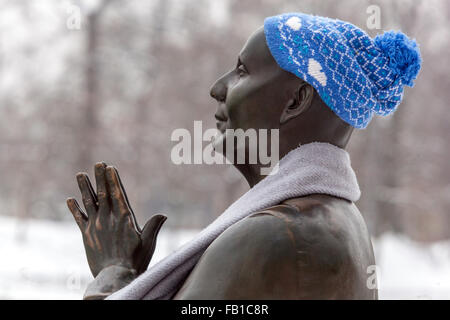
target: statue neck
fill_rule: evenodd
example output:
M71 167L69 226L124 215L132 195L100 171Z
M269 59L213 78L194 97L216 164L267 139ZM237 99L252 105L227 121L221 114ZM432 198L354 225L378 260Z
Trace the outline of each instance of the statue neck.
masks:
M236 164L234 165L244 177L251 188L259 182L265 178L265 177L266 176L261 174L261 168L262 166L258 164Z

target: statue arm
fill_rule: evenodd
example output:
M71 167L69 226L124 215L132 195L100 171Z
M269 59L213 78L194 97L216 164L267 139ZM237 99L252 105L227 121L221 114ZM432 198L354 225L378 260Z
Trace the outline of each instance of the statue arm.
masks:
M133 281L137 276L136 270L123 267L122 266L112 265L101 270L99 274L95 278L88 286L84 294L83 300L100 300L104 299L115 292L121 289Z

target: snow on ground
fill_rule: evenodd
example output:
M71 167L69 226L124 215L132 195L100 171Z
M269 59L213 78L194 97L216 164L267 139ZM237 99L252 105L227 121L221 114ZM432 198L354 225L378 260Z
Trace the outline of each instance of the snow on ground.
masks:
M385 234L381 238L374 241L374 247L376 258L376 262L380 269L379 279L380 299L450 299L450 241L446 241L429 244L424 244L413 241L405 237L392 234Z
M19 223L15 218L0 217L0 299L80 299L87 284L92 279L86 261L80 233L76 225L72 221L62 222L39 220L30 220ZM387 234L373 242L380 273L380 299L450 299L450 241L426 245L418 243L397 235ZM152 265L194 236L197 231L172 231L162 228Z
M0 299L81 299L87 284L93 279L90 272L85 255L80 231L73 221L58 222L43 220L31 220L19 222L16 218L0 217ZM152 260L151 265L162 259L166 255L194 236L198 231L186 231L170 232L163 228L158 239L157 249Z

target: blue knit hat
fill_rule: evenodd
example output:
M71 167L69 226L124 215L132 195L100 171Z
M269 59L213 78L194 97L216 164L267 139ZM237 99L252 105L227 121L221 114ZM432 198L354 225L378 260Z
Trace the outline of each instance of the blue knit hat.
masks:
M416 42L400 32L388 31L372 39L362 30L352 24L338 20L299 13L288 13L264 19L264 30L267 44L275 60L281 68L294 74L313 86L327 105L342 119L356 128L366 128L374 113L385 116L395 111L403 97L403 85L412 86L421 66L420 52Z

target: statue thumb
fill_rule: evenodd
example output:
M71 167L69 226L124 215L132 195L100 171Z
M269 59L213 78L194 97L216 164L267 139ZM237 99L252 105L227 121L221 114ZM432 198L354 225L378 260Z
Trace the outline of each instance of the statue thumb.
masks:
M160 230L162 226L167 219L166 215L156 214L146 223L142 231L141 236L143 247L144 252L149 262L152 256L155 249L157 237Z

